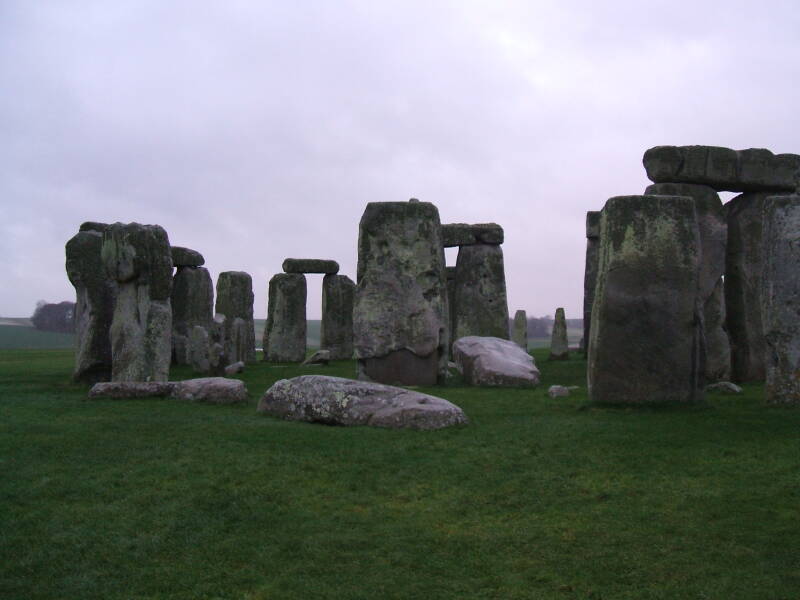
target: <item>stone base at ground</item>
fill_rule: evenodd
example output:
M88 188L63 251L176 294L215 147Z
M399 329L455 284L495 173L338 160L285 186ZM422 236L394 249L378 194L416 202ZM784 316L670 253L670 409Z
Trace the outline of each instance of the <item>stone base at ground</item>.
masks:
M532 387L539 384L540 374L534 363L533 357L512 341L491 337L467 336L458 340L453 344L453 357L466 382L471 385L486 386L521 386Z

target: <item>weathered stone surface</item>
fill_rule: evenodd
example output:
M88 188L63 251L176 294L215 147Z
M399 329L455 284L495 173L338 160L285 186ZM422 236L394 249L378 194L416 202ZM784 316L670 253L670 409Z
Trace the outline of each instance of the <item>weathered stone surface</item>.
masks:
M305 360L303 361L302 365L328 365L331 359L331 354L329 350L322 349L315 352Z
M738 383L764 380L766 344L762 322L761 305L761 280L764 268L763 259L762 227L764 202L770 194L762 192L739 195L726 204L728 228L728 236L724 290L726 309L726 324L731 346L732 364L731 378Z
M245 364L243 361L239 361L228 365L224 368L225 376L230 376L241 373L245 370Z
M742 388L734 383L727 381L719 381L705 386L705 392L710 393L737 394L742 393Z
M172 286L172 261L167 233L160 226L116 223L109 226L104 234L101 254L106 272L118 283L118 293L110 332L112 352L112 381L167 381L171 355L172 312L170 298Z
M526 311L522 310L517 310L515 314L512 329L512 333L511 337L512 341L527 351L528 342L527 341L527 320Z
M307 333L306 316L307 285L305 276L297 273L280 273L272 277L269 283L268 300L268 312L263 341L264 360L272 362L303 362L306 354L306 337Z
M533 387L539 384L540 374L534 363L533 357L512 341L494 337L468 336L458 339L453 345L453 353L454 359L467 384L481 386L516 386Z
M335 260L317 259L306 259L286 258L282 264L282 268L285 273L301 273L335 274L339 272L339 265Z
M187 349L187 353L188 361L195 373L209 374L211 368L210 361L210 340L208 331L204 326L195 325L191 330L188 340Z
M400 388L369 382L317 375L306 375L276 382L264 395L259 402L257 411L286 419L336 425L354 426L365 425L377 427L431 430L467 423L467 417L460 408L444 399Z
M496 337L508 340L508 311L503 254L502 248L497 245L472 245L459 248L456 269L455 300L456 309L455 322L455 339L470 336Z
M454 223L442 225L442 239L444 247L448 247L465 246L479 244L485 244L498 245L504 243L504 232L502 227L496 223L474 224Z
M215 376L225 376L225 367L230 363L227 346L229 345L227 337L229 329L227 324L228 320L224 314L218 314L214 316L209 333L209 369L208 374Z
M234 362L241 360L250 364L256 360L255 349L255 336L253 314L253 307L254 297L252 289L252 278L248 273L239 271L227 271L219 274L217 282L215 312L226 316L225 342L224 344L229 362ZM236 317L242 319L247 326L243 339L233 340L233 329Z
M800 167L800 156L793 154L783 154L775 155L767 149L749 149L737 151L726 148L710 146L657 146L645 152L643 161L649 180L659 183L690 183L707 185L718 191L748 192L757 191L794 191L796 184L794 178L795 174Z
M551 385L548 389L548 395L550 398L567 397L570 395L570 389L564 386L558 385Z
M446 280L446 289L448 304L448 350L452 357L452 344L455 340L455 319L456 311L455 298L456 266L448 266L445 268Z
M585 260L583 312L583 327L584 333L581 342L581 350L586 353L590 333L592 308L594 297L599 261L599 251L600 245L599 241L600 211L589 211L586 215L586 236L587 240Z
M79 228L79 232L90 231L95 231L103 234L110 225L106 223L88 221L81 224Z
M172 392L176 382L158 382L152 381L148 382L126 381L120 382L102 382L94 384L87 395L91 399L101 398L124 399L150 397L162 397L169 396Z
M207 377L174 382L171 396L180 400L218 404L227 404L247 402L247 390L245 384L240 380L221 377Z
M343 275L324 275L322 287L322 316L320 334L320 347L329 351L331 360L348 360L352 358L354 350L353 341L353 310L356 284L348 277Z
M800 405L800 276L800 195L770 197L764 204L763 226L764 254L764 269L762 281L762 319L767 350L766 355L766 377L765 394L767 402L777 404Z
M438 380L443 383L447 373L448 323L448 308L446 292L444 250L438 211L434 205L426 202L368 203L360 223L358 277L353 316L355 354L359 362L359 378L410 385L416 385Z
M86 230L78 233L67 242L65 249L67 275L76 291L76 303L74 316L76 337L74 379L90 383L109 380L111 376L112 364L110 332L116 298L116 283L106 275L101 256L102 234L94 230Z
M568 358L569 354L569 349L565 313L563 308L557 308L551 335L551 343L549 356L549 360L564 360Z
M600 237L601 243L600 260L588 352L589 397L594 403L630 404L685 403L701 399L703 382L701 310L702 306L698 290L700 265L700 235L692 198L669 196L622 196L609 199L602 211Z
M185 247L171 246L171 252L173 264L176 268L185 267L201 267L205 262L204 258L200 252Z
M208 270L202 267L188 267L184 266L178 268L173 280L171 302L173 314L172 347L172 358L174 363L183 365L190 364L189 357L189 337L193 328L197 325L209 329L213 318L213 283Z
M678 183L661 183L649 186L644 193L651 195L684 196L693 198L699 227L701 251L700 264L699 289L704 308L703 312L706 358L706 380L713 381L730 378L730 343L724 327L724 287L721 279L725 272L727 231L725 211L718 194L710 186Z

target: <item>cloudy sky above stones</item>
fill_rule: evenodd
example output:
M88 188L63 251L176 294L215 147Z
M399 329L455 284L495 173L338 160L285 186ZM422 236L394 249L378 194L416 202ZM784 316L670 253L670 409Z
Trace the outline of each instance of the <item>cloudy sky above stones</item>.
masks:
M581 316L585 211L600 209L609 196L642 192L648 182L640 161L645 148L661 144L705 144L796 153L800 92L800 13L795 2L567 1L472 2L467 0L302 2L56 1L0 1L0 314L27 317L37 301L75 298L64 272L64 244L85 220L157 223L165 227L172 243L201 250L214 277L223 270L246 270L254 277L256 317L265 317L267 283L286 257L332 258L340 262L343 273L355 277L358 224L366 202L420 199L437 204L443 222L497 222L504 226L509 308L541 317L564 305L569 317ZM319 318L319 277L310 277L308 318Z

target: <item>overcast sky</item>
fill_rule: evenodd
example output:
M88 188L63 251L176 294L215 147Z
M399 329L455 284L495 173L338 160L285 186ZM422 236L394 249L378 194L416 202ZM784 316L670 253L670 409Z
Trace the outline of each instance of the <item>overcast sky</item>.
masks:
M504 250L510 312L523 307L530 316L546 315L563 305L569 317L581 317L586 211L600 209L609 196L642 193L648 182L640 162L645 149L659 144L703 144L800 152L800 10L795 0L754 2L608 1L325 1L269 2L1 0L0 17L0 316L30 316L37 300L75 299L64 270L64 245L84 220L154 223L164 226L173 244L199 249L214 277L223 270L245 270L254 277L256 318L266 317L266 285L286 257L330 258L355 280L358 223L367 202L418 199L435 203L444 222L497 222L505 228ZM321 276L310 276L308 317L319 319ZM447 251L448 264L455 264L455 251Z

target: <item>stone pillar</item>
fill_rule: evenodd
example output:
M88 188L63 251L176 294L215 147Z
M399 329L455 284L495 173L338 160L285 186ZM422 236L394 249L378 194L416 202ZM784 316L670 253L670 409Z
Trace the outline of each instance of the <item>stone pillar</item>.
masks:
M263 341L264 360L272 362L301 362L305 359L307 330L306 315L307 288L305 275L298 273L280 273L270 278L268 296L268 312Z
M109 226L104 234L101 254L106 271L118 283L118 294L110 331L112 354L112 381L164 381L168 379L171 354L172 315L170 298L172 286L172 260L167 233L160 226L116 223Z
M702 302L699 296L700 251L700 234L692 198L676 196L622 196L609 199L602 211L600 230L600 260L589 343L588 378L590 400L595 403L632 404L688 403L701 399L703 380L701 315Z
M764 242L762 289L762 319L767 349L765 357L766 367L766 381L765 392L767 403L800 405L800 277L800 195L770 197L764 203L762 238Z
M599 259L599 233L600 211L588 211L586 215L586 236L587 240L585 262L583 311L583 326L582 351L586 354L590 332L592 304L593 304Z
M69 279L76 291L75 320L76 339L74 380L92 383L111 380L112 363L110 333L116 297L116 282L108 277L103 266L101 255L103 232L108 225L96 223L85 223L79 232L68 241L65 248L66 256L66 270Z
M551 337L551 342L549 360L566 360L569 356L569 350L565 312L563 308L557 308Z
M331 360L350 360L353 356L353 309L356 284L348 277L343 275L328 274L323 277L322 294L322 315L320 348L329 351Z
M684 196L690 197L694 200L699 229L701 250L700 262L699 291L703 306L703 330L705 338L705 381L713 382L730 379L730 344L724 326L725 314L722 278L725 272L727 231L725 211L717 192L709 186L683 183L661 183L648 186L645 193L651 195Z
M448 308L446 288L444 249L438 210L430 202L369 202L360 222L358 272L353 318L355 351L358 362L358 377L389 384L429 385L444 381L447 373L448 345Z
M213 284L209 271L200 265L205 261L201 258L193 264L182 264L175 261L181 259L181 255L173 250L173 261L177 269L173 282L171 301L173 313L172 350L174 363L183 365L190 364L189 349L189 338L194 327L198 325L207 330L210 326L213 316Z
M527 351L528 344L527 341L527 320L526 311L522 310L517 310L514 317L512 333L511 338L514 342Z
M500 245L477 244L460 247L457 258L455 292L455 339L470 336L496 337L508 340L508 309L506 293L503 253Z
M252 289L252 278L248 273L239 271L227 271L219 274L217 282L215 312L225 315L225 348L227 360L231 363L240 361L251 363L256 360L255 351L255 337L253 315L253 307L254 297ZM233 328L236 317L242 319L249 328L242 332L243 338L237 345L234 341Z
M452 356L452 344L456 341L455 334L455 317L456 313L455 294L456 268L455 266L448 266L446 269L446 285L448 304L448 312L449 316L448 323L448 335L450 351Z

